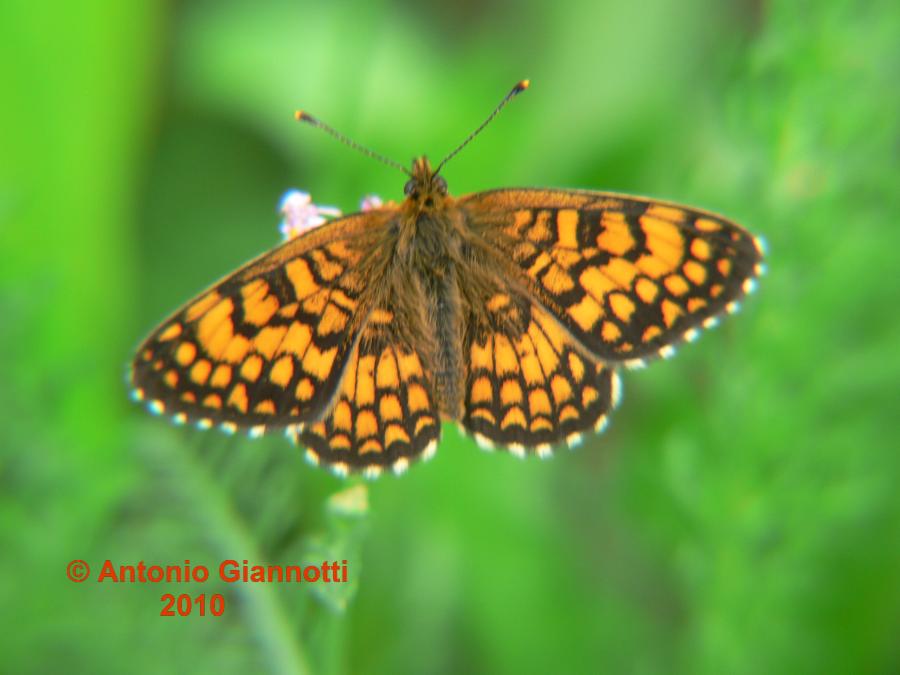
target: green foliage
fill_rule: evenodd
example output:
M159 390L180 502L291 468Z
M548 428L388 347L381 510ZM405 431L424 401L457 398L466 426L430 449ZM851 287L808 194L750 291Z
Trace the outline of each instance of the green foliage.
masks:
M0 53L8 96L0 114L0 602L0 649L8 672L380 672L886 673L900 671L900 499L896 496L900 319L897 314L900 193L900 7L886 1L566 3L296 3L285 0L171 3L63 3L50 10L15 1L0 9ZM720 210L769 239L769 273L741 313L667 362L624 376L625 398L607 433L546 463L483 453L448 426L436 459L399 479L384 477L366 488L309 468L296 448L279 437L256 441L171 426L128 404L123 376L134 345L166 312L278 239L276 200L290 186L351 211L366 192L398 200L404 178L291 120L301 106L366 145L401 160L424 151L437 159L468 133L514 82L526 76L534 85L444 170L454 194L508 185L587 187L648 194ZM90 562L218 565L224 558L280 565L348 559L349 584L72 584L64 567L76 557ZM222 617L159 617L165 592L223 593L227 609Z

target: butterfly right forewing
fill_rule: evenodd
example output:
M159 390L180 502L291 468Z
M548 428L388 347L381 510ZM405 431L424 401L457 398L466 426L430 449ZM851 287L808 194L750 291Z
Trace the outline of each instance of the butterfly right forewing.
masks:
M683 206L614 194L583 191L506 189L475 194L458 200L475 232L498 253L498 260L513 260L512 273L526 278L535 297L595 356L609 362L639 363L643 358L669 353L673 345L696 334L749 291L761 270L762 244L742 228L721 216Z

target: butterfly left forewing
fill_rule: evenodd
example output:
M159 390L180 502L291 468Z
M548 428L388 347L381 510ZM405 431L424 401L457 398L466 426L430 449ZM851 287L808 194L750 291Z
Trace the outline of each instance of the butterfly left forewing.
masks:
M362 214L341 219L288 242L253 261L200 295L160 325L140 347L132 366L132 381L137 397L146 401L154 412L172 415L177 422L196 422L202 426L218 424L230 432L242 428L257 430L302 424L323 414L335 395L344 367L358 340L372 271L385 259L377 242L390 213Z
M608 193L581 191L508 189L480 193L461 198L458 203L477 234L504 259L514 261L508 272L525 278L536 297L589 351L605 361L636 364L646 357L669 354L674 344L694 337L699 329L712 322L750 290L761 269L762 244L740 226L720 216L684 206Z

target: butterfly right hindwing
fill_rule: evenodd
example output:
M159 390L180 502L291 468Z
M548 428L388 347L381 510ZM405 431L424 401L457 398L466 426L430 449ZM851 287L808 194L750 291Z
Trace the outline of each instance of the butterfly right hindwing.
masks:
M464 347L467 359L465 411L461 423L482 444L502 446L519 455L529 448L546 455L552 445L566 442L571 445L580 441L580 433L589 429L602 430L606 424L606 417L618 397L618 374L613 370L586 357L575 342L548 312L513 292L496 294L487 304L487 310L476 326L470 327L468 341Z

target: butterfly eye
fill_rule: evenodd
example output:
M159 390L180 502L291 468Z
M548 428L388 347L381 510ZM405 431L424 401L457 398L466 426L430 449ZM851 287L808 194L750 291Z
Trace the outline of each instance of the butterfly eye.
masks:
M408 196L412 195L417 189L418 185L418 181L414 178L407 181L404 187L404 195Z
M441 176L436 176L433 180L434 187L439 193L444 195L447 194L448 188L447 181Z

